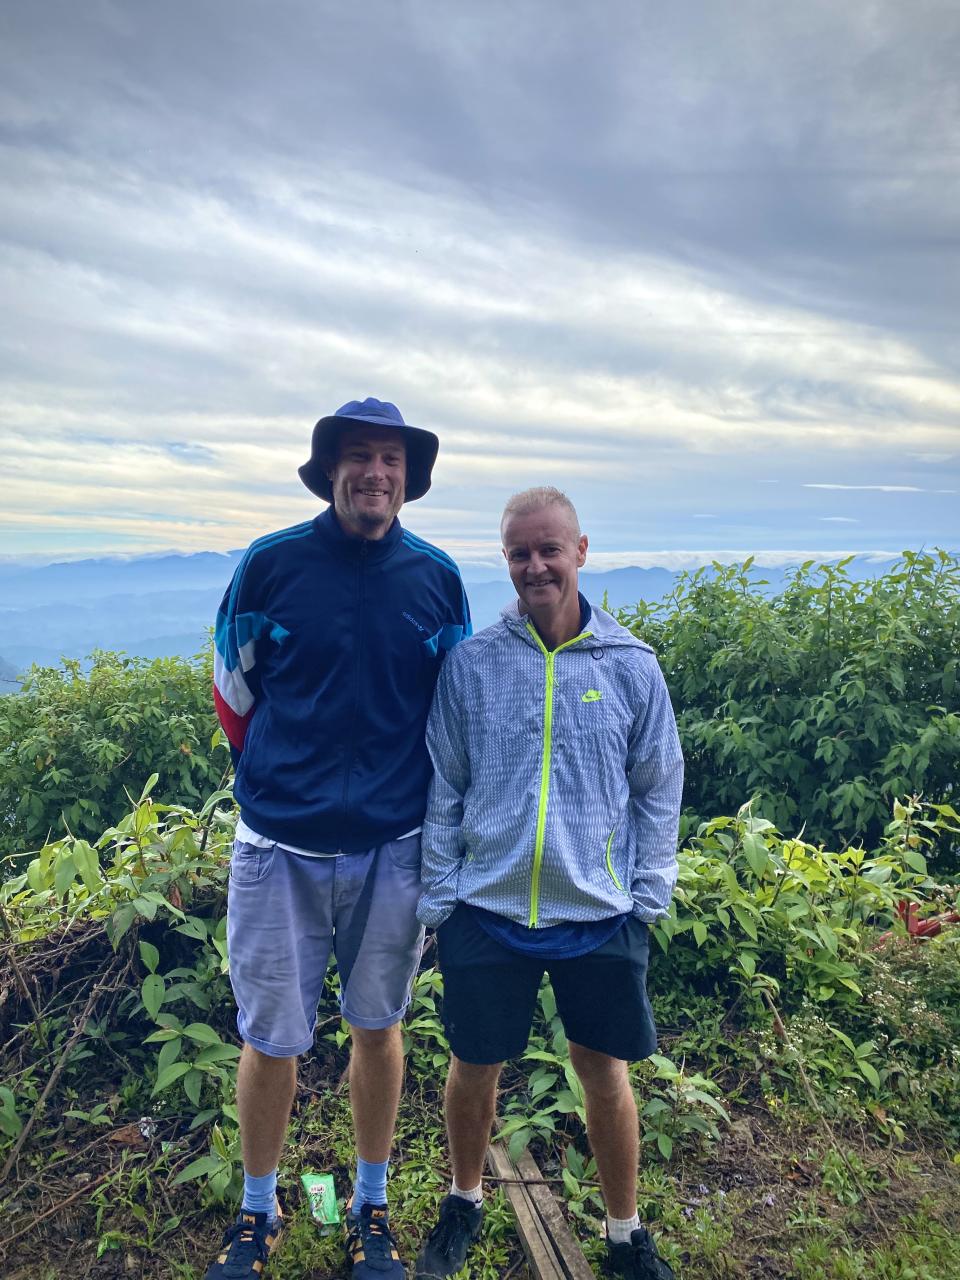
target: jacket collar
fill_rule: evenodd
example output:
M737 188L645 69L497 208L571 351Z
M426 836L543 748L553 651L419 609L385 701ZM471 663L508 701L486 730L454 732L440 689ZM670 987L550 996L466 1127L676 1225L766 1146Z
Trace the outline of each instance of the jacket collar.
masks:
M351 537L346 534L336 516L333 506L331 505L314 518L314 530L333 551L347 559L359 559L362 555L368 563L381 562L393 554L401 544L403 530L397 517L381 540L369 540Z
M589 634L576 646L586 648L632 647L654 652L649 645L635 636L602 608L589 604L581 594L581 618L586 604L590 611L585 631ZM536 642L527 629L528 615L519 611L519 601L515 599L501 610L501 623L535 648Z

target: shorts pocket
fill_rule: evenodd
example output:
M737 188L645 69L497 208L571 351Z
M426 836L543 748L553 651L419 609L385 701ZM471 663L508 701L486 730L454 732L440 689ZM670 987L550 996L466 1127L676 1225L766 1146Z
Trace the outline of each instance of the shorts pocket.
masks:
M275 860L277 849L276 844L265 847L260 847L241 841L235 841L230 867L230 880L237 884L253 884L262 882L269 874Z
M650 929L648 924L640 919L635 915L629 915L627 922L628 929L636 946L648 954L650 943Z
M420 836L416 835L399 840L389 842L388 849L388 856L396 867L406 870L419 870L421 861L421 845Z

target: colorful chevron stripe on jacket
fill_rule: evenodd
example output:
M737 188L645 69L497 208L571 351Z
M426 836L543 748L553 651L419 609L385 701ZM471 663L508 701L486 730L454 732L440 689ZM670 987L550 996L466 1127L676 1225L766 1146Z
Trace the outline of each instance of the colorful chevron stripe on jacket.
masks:
M396 521L381 541L348 538L330 507L311 521L259 538L246 552L223 599L215 628L214 699L236 763L235 791L244 821L257 832L288 846L355 853L401 835L421 823L431 768L424 741L425 722L444 655L471 631L468 605L457 566L448 555L406 530Z

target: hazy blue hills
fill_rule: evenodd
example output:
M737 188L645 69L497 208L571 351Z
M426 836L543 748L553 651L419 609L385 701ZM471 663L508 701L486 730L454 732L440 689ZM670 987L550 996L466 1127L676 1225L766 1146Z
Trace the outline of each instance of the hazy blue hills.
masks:
M123 650L132 655L148 657L195 654L205 642L224 589L243 553L239 550L223 554L208 552L115 559L93 559L36 566L0 564L0 679L5 685L32 664L57 664L62 657L83 657L96 648ZM630 567L581 575L582 590L592 602L601 603L605 594L612 606L630 605L640 600L658 600L671 591L676 575L667 569ZM515 598L505 569L466 566L463 571L476 630L495 622L501 607ZM766 568L758 576L768 579L773 590L783 582L784 571ZM864 562L860 573L876 572L876 567Z
M160 591L185 591L218 587L222 592L243 552L239 550L224 554L211 552L134 557L129 559L105 558L46 564L41 566L0 565L0 609L24 609L31 605L62 604L122 595L142 595Z
M205 642L223 592L243 552L239 550L225 554L205 553L114 559L95 559L36 566L0 565L0 679L8 680L34 663L57 664L62 656L82 657L96 648L120 649L132 655L149 657L196 652ZM657 599L670 589L675 576L667 570L629 568L583 575L583 589L598 604L606 591L613 604L630 604L641 598ZM466 567L464 574L476 630L495 620L501 607L515 597L505 570Z

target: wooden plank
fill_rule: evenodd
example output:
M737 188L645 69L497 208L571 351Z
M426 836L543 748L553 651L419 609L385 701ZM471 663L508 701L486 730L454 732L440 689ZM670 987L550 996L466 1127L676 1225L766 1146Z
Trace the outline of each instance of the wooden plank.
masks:
M595 1273L586 1259L578 1242L566 1224L557 1200L548 1187L542 1183L542 1173L528 1150L524 1148L515 1163L519 1174L525 1181L528 1194L551 1238L556 1254L559 1259L567 1280L595 1280Z
M558 1258L551 1238L505 1147L498 1142L490 1145L488 1152L488 1162L494 1175L503 1180L502 1184L513 1211L519 1236L528 1261L536 1280L568 1280Z

